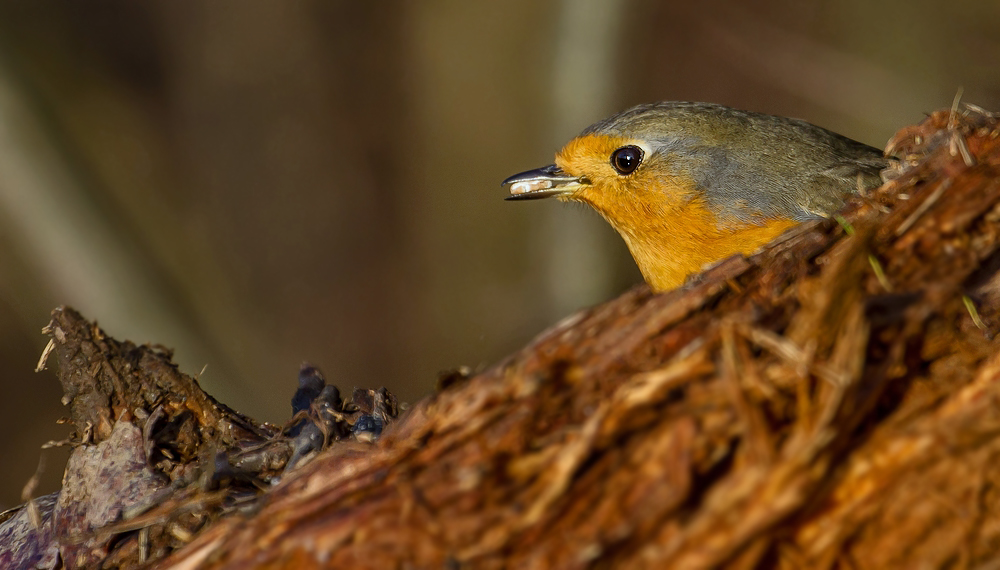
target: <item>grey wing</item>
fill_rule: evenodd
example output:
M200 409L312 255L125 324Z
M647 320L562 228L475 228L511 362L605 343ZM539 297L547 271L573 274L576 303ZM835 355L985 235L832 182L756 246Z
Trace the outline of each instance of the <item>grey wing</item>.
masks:
M890 160L879 155L872 156L841 162L821 171L804 185L798 201L800 206L805 212L814 216L828 217L841 209L848 198L853 194L864 193L882 185L881 171L889 166Z

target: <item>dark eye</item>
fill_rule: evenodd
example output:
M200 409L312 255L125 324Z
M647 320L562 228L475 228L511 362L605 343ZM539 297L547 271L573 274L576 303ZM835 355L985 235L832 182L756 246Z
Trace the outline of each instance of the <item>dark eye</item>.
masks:
M638 146L628 145L620 148L614 151L611 156L611 164L620 175L627 175L634 171L639 165L643 158L643 152Z

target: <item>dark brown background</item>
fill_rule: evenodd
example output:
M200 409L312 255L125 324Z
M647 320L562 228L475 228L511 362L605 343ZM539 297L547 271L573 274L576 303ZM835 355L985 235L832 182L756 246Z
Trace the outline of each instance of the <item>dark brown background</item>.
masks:
M950 103L961 85L967 101L1000 109L1000 4L967 0L942 8L940 2L657 2L642 0L379 1L0 2L0 403L0 507L16 504L45 440L62 438L60 391L52 373L31 373L45 340L39 332L54 305L72 304L117 337L172 346L183 370L203 373L202 384L220 399L256 417L276 422L286 420L299 364L307 359L343 388L386 385L410 402L429 392L440 369L486 366L575 309L612 297L640 279L618 237L587 209L554 203L504 203L499 181L511 173L547 164L558 146L590 123L634 103L668 99L702 100L803 118L880 147L896 129ZM43 492L57 488L63 453L49 453Z

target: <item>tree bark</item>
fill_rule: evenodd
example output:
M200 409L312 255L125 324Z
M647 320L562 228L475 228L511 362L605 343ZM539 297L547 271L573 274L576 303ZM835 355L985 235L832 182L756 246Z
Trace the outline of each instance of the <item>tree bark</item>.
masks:
M934 113L922 124L902 130L889 144L904 165L871 196L858 196L838 219L805 224L753 256L729 258L676 291L653 296L645 286L565 320L504 361L471 378L456 374L440 392L418 403L370 444L350 435L360 413L377 414L384 391L337 410L349 429L310 462L283 472L292 439L273 426L259 425L209 398L161 352L113 341L70 310L57 310L48 328L77 432L63 493L40 510L34 560L58 560L67 567L246 568L893 568L979 566L1000 558L1000 355L995 334L1000 328L1000 125L992 114L969 107ZM110 499L87 496L99 472L120 478ZM0 533L27 526L28 508L3 521ZM117 453L127 458L115 466L98 458ZM0 561L17 549L9 540Z

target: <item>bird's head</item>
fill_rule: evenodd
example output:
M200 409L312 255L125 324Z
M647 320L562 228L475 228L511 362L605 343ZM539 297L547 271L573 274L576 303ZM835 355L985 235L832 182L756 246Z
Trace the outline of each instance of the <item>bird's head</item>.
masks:
M589 127L558 151L554 164L515 175L502 182L509 190L508 201L553 197L589 204L622 235L647 282L657 291L673 288L707 264L737 253L750 253L801 221L834 212L851 192L879 184L878 171L886 162L880 151L800 120L748 112L702 103L669 102L635 107Z
M506 200L526 200L553 197L558 199L584 203L592 207L624 236L635 236L647 231L659 221L666 221L697 198L697 188L679 157L663 153L658 142L625 132L586 132L568 142L557 154L554 164L515 175L504 181L510 193Z

